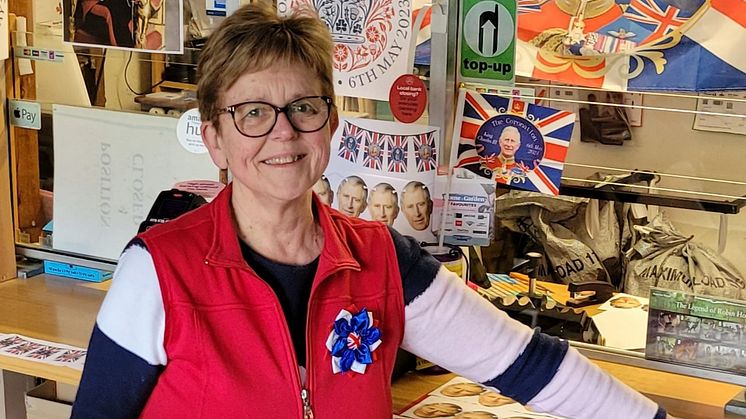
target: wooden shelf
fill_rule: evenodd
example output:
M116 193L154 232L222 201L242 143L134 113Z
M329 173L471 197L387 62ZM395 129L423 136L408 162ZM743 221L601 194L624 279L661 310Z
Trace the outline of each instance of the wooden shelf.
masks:
M175 81L164 80L158 87L162 88L175 89L183 90L196 91L197 85L189 83L173 82Z
M16 279L0 284L0 333L16 333L32 338L86 348L95 322L95 318L110 282L97 284L43 274L24 280ZM0 355L0 369L7 370L69 384L77 385L80 379L81 371L68 367L51 365L40 362Z

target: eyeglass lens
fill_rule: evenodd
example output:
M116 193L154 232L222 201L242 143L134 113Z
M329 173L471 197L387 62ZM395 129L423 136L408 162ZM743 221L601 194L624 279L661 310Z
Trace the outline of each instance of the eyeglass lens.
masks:
M288 104L284 109L280 110L270 104L262 102L250 102L237 105L233 113L236 126L242 134L256 137L268 134L273 128L276 123L279 112L284 111L291 125L299 132L311 132L318 131L326 124L329 114L330 105L324 97L309 97L299 99Z

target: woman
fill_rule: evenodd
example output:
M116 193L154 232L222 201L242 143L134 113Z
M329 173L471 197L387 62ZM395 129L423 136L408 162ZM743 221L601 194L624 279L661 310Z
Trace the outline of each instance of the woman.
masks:
M348 217L322 204L310 190L328 164L331 136L338 124L332 81L332 42L324 24L312 17L278 18L270 6L249 5L236 11L211 36L201 56L199 92L203 139L216 166L232 171L234 182L209 204L139 235L124 251L93 332L73 417L142 418L391 418L392 406L390 383L396 352L399 346L539 410L580 418L663 418L666 414L650 401L608 377L563 342L532 331L509 318L471 290L410 239L402 237L383 224Z

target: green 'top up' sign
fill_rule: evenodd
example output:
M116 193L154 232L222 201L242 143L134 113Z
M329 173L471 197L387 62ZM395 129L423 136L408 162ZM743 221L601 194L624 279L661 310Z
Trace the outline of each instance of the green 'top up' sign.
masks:
M460 40L460 73L464 81L469 81L492 84L496 82L500 84L512 84L514 80L515 60L516 0L464 0L461 9L461 20L462 36Z

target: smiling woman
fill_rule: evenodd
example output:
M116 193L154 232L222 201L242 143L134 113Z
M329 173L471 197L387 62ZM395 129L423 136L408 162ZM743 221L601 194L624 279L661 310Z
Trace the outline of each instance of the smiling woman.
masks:
M313 16L278 17L268 2L245 6L224 20L211 36L200 57L198 92L204 142L215 165L232 172L234 181L208 204L138 235L122 253L112 284L97 319L72 417L77 418L269 418L391 418L392 406L390 382L399 346L536 409L579 418L664 418L665 412L647 399L603 374L567 344L520 325L475 293L410 238L403 237L383 223L355 219L367 203L367 188L350 178L336 194L342 213L323 204L313 191L329 160L331 135L338 125L332 81L332 41L325 25ZM415 182L401 191L401 210L416 229L428 228L432 207L429 190ZM607 396L589 399L595 391ZM431 415L446 415L432 408Z

